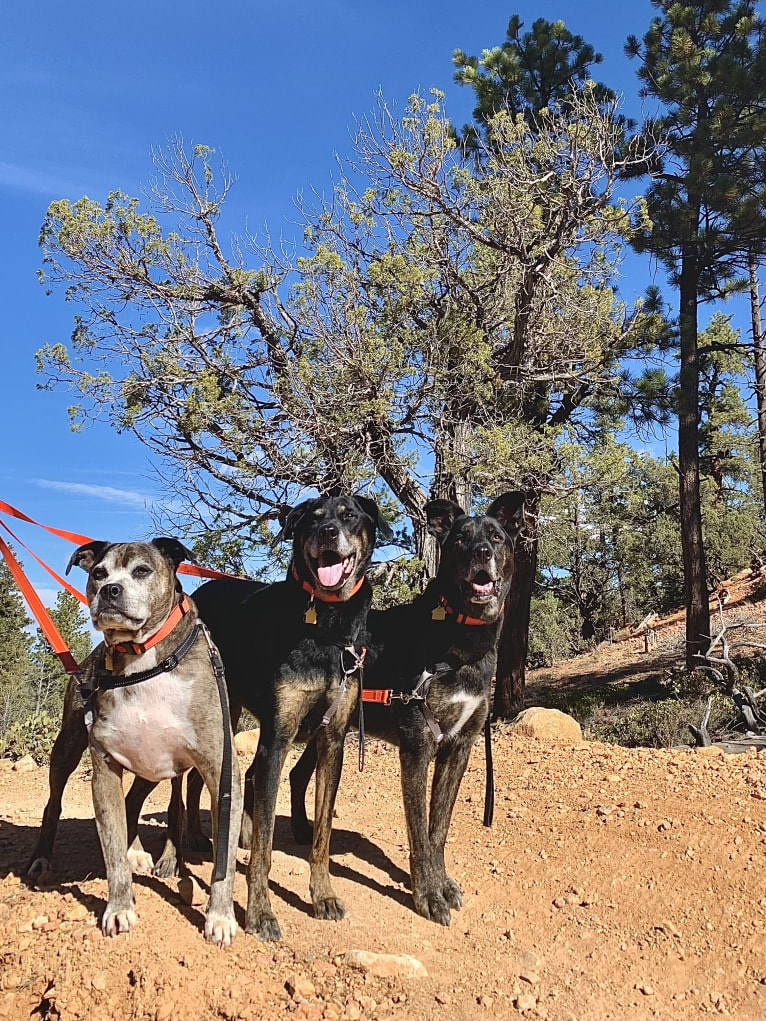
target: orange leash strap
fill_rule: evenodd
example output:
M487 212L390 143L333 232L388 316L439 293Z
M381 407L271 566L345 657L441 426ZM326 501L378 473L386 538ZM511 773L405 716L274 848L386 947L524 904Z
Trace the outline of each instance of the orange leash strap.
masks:
M0 550L16 582L54 653L58 657L67 673L74 674L80 674L80 665L77 663L39 597L29 582L10 548L4 539L0 535Z
M87 606L87 598L59 575L31 550L4 522L0 521L0 525L20 546L24 548L43 569L63 588L82 603Z
M37 526L57 536L78 546L84 545L94 541L92 538L70 531L60 529L40 523L6 502L0 499L0 512ZM209 568L187 564L180 564L177 572L192 576L211 579L228 577L239 578L239 576ZM86 604L86 599L42 562L7 526L3 525L12 537L29 552L40 565L63 587L82 602Z

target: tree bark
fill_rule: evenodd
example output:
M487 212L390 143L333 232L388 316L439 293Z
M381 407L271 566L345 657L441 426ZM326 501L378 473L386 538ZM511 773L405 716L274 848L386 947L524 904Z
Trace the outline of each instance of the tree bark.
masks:
M764 350L757 271L758 265L755 252L751 250L749 254L749 274L754 368L755 374L755 389L757 412L759 460L760 465L764 511L766 512L766 356Z
M691 669L696 664L695 655L705 651L710 633L709 603L702 527L699 462L699 406L698 301L699 272L696 252L691 245L682 253L680 282L680 385L678 433L679 493L686 616L686 666Z
M494 718L511 719L524 709L525 687L525 672L529 638L529 629L531 602L536 574L538 552L537 529L537 513L540 497L528 497L526 507L526 528L517 541L512 586L505 606L505 620L499 641L493 713Z

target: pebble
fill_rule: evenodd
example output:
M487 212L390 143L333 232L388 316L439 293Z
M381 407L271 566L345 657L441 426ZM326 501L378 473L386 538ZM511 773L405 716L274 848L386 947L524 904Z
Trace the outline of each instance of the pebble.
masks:
M103 969L96 972L91 979L91 986L98 991L105 991L107 988L109 983L110 975L108 971Z
M174 999L167 995L163 995L158 998L156 1005L154 1017L156 1021L168 1021L176 1014L176 1005Z
M293 974L285 982L285 987L290 996L296 999L310 999L316 995L316 990L314 984L307 978Z
M532 1010L537 1006L537 997L530 993L524 993L515 998L514 1003L515 1008L522 1012Z
M38 767L34 759L31 755L26 755L15 762L12 767L12 771L19 772L28 772L36 770Z
M202 906L206 904L207 896L205 892L193 877L189 876L185 876L178 880L178 893L184 903L190 906Z
M537 984L540 977L538 973L530 970L525 970L519 973L519 978L531 985Z
M42 930L44 926L48 924L49 920L48 916L45 915L41 915L34 918L31 923L31 928L34 930Z

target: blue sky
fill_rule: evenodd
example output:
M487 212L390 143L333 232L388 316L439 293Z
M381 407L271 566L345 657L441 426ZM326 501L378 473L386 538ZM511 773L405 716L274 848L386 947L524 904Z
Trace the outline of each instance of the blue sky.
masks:
M412 91L437 86L447 91L448 111L459 124L469 119L472 94L452 83L451 53L456 46L471 54L502 42L509 15L518 12L528 27L536 17L561 18L605 56L597 76L625 96L627 112L640 117L635 68L622 54L627 34L644 34L653 12L647 0L626 3L504 2L459 3L454 0L390 0L386 4L328 0L322 3L287 0L271 5L234 0L213 3L135 0L129 4L42 1L5 5L0 50L0 203L2 207L0 255L3 306L2 475L0 497L41 521L103 539L138 538L152 534L148 510L159 495L148 452L136 441L97 424L76 435L68 429L66 393L39 392L33 354L46 342L68 341L75 309L59 293L47 298L35 275L41 261L36 237L50 201L87 195L102 202L114 187L136 195L151 177L150 149L179 133L189 142L215 146L239 178L227 205L229 222L256 230L266 221L274 235L291 233L296 193L327 187L335 153L348 153L354 119L372 110L376 89L400 104ZM70 556L71 546L21 523L18 534L59 571ZM48 602L55 594L52 581L24 555L30 576ZM645 269L639 278L626 278L625 296L632 299L648 282Z

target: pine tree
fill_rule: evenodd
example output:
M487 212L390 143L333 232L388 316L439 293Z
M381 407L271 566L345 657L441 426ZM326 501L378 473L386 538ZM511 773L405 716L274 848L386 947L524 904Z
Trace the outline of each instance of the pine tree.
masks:
M59 659L51 650L41 630L38 628L33 652L34 678L34 710L36 715L43 712L55 718L60 714L68 677ZM78 600L67 592L58 592L55 605L49 612L67 646L78 663L82 663L92 648L87 618Z
M679 485L686 611L687 665L694 666L696 655L706 647L710 626L700 495L699 427L700 363L698 340L698 308L701 301L714 299L727 292L749 245L761 249L766 229L766 197L754 171L754 155L761 149L766 128L766 51L763 22L756 13L754 0L698 0L682 3L675 0L651 0L659 12L641 42L633 35L626 43L627 54L641 59L638 75L643 84L641 96L659 99L665 111L648 126L665 139L666 157L647 192L652 228L640 233L635 247L660 259L679 293L680 391L678 426Z
M0 735L4 734L14 719L30 706L29 681L33 671L30 655L32 639L27 629L31 622L26 613L21 595L5 562L0 559Z

